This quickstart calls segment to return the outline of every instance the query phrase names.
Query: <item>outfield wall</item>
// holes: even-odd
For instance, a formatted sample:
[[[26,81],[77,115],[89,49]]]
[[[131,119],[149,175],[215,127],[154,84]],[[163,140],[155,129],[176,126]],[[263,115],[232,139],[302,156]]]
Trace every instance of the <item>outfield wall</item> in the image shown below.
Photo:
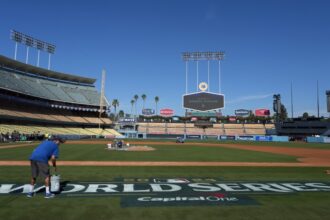
[[[330,143],[330,137],[307,137],[307,142],[310,143]]]

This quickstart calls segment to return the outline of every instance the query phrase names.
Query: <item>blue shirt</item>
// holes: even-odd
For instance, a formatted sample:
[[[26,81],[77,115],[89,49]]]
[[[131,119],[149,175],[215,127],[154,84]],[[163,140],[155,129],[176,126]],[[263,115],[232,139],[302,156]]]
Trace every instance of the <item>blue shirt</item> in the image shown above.
[[[51,141],[45,140],[47,141],[44,141],[35,148],[30,157],[29,160],[37,161],[48,164],[48,162],[53,155],[56,157],[54,158],[58,158],[59,152],[58,145],[52,141]]]

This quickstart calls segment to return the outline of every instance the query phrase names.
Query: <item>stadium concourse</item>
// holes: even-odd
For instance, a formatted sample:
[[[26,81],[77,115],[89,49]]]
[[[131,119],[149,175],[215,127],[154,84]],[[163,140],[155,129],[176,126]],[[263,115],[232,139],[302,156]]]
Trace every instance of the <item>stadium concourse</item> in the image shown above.
[[[37,139],[48,134],[64,135],[70,138],[93,137],[99,136],[110,137],[122,136],[112,128],[113,124],[105,113],[106,107],[103,107],[101,117],[99,117],[100,101],[100,94],[96,89],[94,85],[95,79],[87,78],[48,70],[19,62],[0,55],[0,126],[1,141]],[[104,99],[104,103],[108,102]]]

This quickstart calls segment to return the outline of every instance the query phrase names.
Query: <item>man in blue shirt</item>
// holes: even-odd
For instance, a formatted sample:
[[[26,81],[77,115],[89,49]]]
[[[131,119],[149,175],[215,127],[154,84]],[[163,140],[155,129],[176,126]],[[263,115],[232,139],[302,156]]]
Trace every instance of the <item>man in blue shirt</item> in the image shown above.
[[[33,197],[35,195],[34,190],[34,186],[36,182],[36,178],[39,176],[44,178],[45,180],[46,193],[45,198],[53,198],[54,194],[50,193],[49,187],[50,183],[50,174],[48,161],[51,160],[52,164],[55,169],[55,173],[57,171],[56,166],[56,159],[58,158],[59,154],[59,145],[64,142],[64,140],[60,138],[54,138],[51,140],[46,140],[44,141],[35,148],[31,155],[29,159],[31,163],[31,172],[32,176],[31,181],[30,191],[27,196],[29,197]]]

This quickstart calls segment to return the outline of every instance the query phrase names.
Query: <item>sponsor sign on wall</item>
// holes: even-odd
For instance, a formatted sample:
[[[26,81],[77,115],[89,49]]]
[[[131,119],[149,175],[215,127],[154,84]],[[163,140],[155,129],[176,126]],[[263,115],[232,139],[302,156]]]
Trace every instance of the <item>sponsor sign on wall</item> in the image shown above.
[[[166,117],[170,117],[174,115],[174,110],[167,108],[162,109],[160,111],[160,115]]]
[[[223,140],[234,140],[237,138],[235,136],[229,135],[224,135],[220,136],[220,139]]]
[[[240,136],[236,137],[236,140],[253,141],[254,141],[254,136]]]
[[[272,141],[272,136],[255,136],[255,140],[258,141],[264,141],[269,142],[267,141]]]

